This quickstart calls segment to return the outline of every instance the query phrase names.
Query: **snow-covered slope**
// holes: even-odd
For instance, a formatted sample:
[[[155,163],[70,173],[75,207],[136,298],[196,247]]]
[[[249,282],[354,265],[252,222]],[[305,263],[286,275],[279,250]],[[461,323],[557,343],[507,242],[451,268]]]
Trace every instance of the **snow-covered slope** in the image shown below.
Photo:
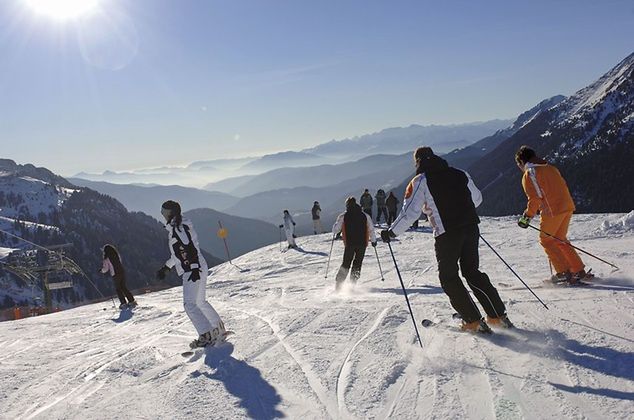
[[[518,229],[513,218],[484,219],[481,233],[550,306],[548,311],[538,304],[487,247],[481,246],[482,267],[496,283],[513,285],[499,290],[518,329],[484,337],[453,331],[441,325],[420,330],[424,347],[419,348],[386,244],[377,246],[386,278],[381,282],[375,257],[369,248],[358,288],[334,295],[333,278],[342,254],[341,242],[335,243],[328,280],[324,274],[330,242],[328,235],[297,239],[303,250],[280,253],[277,244],[258,250],[233,261],[247,272],[227,264],[213,268],[208,286],[208,296],[232,331],[231,345],[186,359],[180,355],[195,332],[182,310],[180,287],[140,297],[141,306],[130,318],[102,304],[90,305],[51,315],[0,324],[0,418],[40,418],[45,419],[126,418],[171,419],[300,418],[497,419],[632,418],[634,392],[634,215],[575,215],[570,233],[574,243],[620,265],[621,271],[613,273],[604,265],[584,257],[600,278],[592,288],[541,288],[541,280],[548,275],[548,265],[533,232]],[[448,320],[452,311],[438,283],[430,232],[409,232],[392,245],[418,322],[424,318]]]

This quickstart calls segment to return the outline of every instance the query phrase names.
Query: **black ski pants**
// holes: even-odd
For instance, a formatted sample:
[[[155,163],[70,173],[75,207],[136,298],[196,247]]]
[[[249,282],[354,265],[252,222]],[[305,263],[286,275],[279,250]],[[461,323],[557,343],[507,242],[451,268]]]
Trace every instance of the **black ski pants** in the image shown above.
[[[471,298],[458,273],[458,264],[464,278],[489,317],[498,317],[505,314],[505,307],[496,289],[491,283],[487,275],[479,270],[479,255],[478,251],[479,239],[479,230],[478,225],[474,224],[443,233],[435,239],[435,248],[441,286],[449,298],[452,306],[465,322],[472,322],[483,318],[478,308]]]
[[[372,209],[371,207],[369,208],[363,208],[363,212],[364,212],[370,216],[371,219],[372,217]]]
[[[391,225],[395,220],[397,216],[397,210],[395,209],[388,209],[388,219],[387,221],[388,225]]]
[[[350,271],[352,265],[351,276],[351,280],[354,284],[359,279],[363,260],[365,255],[366,247],[364,246],[346,246],[344,250],[343,262],[336,276],[336,283],[338,287],[344,282]]]
[[[115,287],[118,298],[121,304],[129,303],[134,301],[134,297],[129,290],[126,285],[125,276],[118,275],[113,277]],[[126,301],[127,298],[127,303]]]
[[[388,220],[388,215],[387,208],[384,206],[380,207],[377,207],[377,217],[376,222],[379,223],[382,215],[384,216],[384,219],[387,224]]]

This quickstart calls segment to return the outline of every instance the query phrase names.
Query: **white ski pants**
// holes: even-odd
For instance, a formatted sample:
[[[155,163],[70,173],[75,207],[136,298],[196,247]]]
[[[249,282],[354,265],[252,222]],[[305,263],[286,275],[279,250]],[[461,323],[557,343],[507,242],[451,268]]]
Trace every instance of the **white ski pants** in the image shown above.
[[[296,246],[295,238],[293,237],[294,231],[293,227],[289,227],[291,228],[285,229],[285,232],[286,236],[289,246]]]
[[[199,335],[203,334],[219,326],[221,320],[219,316],[212,306],[206,300],[206,286],[208,269],[206,265],[202,265],[200,279],[196,281],[186,280],[184,279],[190,275],[183,275],[183,301],[185,311],[192,322]]]
[[[313,221],[314,231],[316,234],[320,234],[323,233],[323,229],[322,228],[320,219],[316,219],[314,220]]]

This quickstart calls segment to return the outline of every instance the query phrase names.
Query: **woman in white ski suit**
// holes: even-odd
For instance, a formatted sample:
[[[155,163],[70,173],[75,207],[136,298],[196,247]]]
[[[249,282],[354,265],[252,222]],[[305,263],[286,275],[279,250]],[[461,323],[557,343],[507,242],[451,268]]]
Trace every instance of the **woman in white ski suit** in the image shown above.
[[[296,224],[293,219],[288,210],[284,210],[283,216],[284,218],[284,223],[278,227],[283,228],[284,229],[288,243],[288,248],[293,248],[297,247],[295,240],[295,226]]]
[[[208,271],[208,266],[201,251],[197,235],[191,222],[182,218],[180,214],[180,207],[177,202],[169,201],[163,205],[162,212],[168,222],[165,227],[168,232],[169,244],[171,256],[157,274],[158,278],[164,278],[166,273],[175,267],[178,274],[183,279],[183,301],[185,311],[199,334],[199,339],[192,342],[191,347],[200,347],[211,344],[215,344],[218,339],[223,339],[225,332],[224,325],[216,311],[206,300],[206,286]]]

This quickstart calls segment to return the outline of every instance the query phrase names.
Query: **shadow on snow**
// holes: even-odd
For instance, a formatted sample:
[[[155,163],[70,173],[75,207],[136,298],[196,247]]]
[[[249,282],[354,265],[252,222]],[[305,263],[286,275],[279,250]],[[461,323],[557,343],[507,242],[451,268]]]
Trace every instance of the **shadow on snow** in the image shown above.
[[[226,390],[240,400],[239,406],[245,409],[249,418],[258,419],[271,419],[285,417],[277,408],[282,400],[275,388],[262,377],[261,372],[244,361],[231,357],[234,347],[231,343],[226,343],[220,347],[207,350],[204,363],[214,371],[201,373],[210,379],[222,382]]]
[[[559,359],[582,368],[594,371],[605,375],[634,381],[634,371],[631,367],[634,363],[634,352],[622,351],[609,347],[586,344],[566,337],[562,332],[550,329],[544,332],[523,330],[518,328],[506,334],[496,334],[490,338],[493,343],[506,347],[519,353],[540,354],[555,359]],[[631,393],[617,390],[564,385],[552,383],[550,384],[562,390],[572,392],[583,392],[615,398],[631,399],[634,395]]]
[[[131,319],[133,315],[133,311],[126,309],[120,311],[118,318],[112,318],[112,321],[116,323],[121,323]]]

